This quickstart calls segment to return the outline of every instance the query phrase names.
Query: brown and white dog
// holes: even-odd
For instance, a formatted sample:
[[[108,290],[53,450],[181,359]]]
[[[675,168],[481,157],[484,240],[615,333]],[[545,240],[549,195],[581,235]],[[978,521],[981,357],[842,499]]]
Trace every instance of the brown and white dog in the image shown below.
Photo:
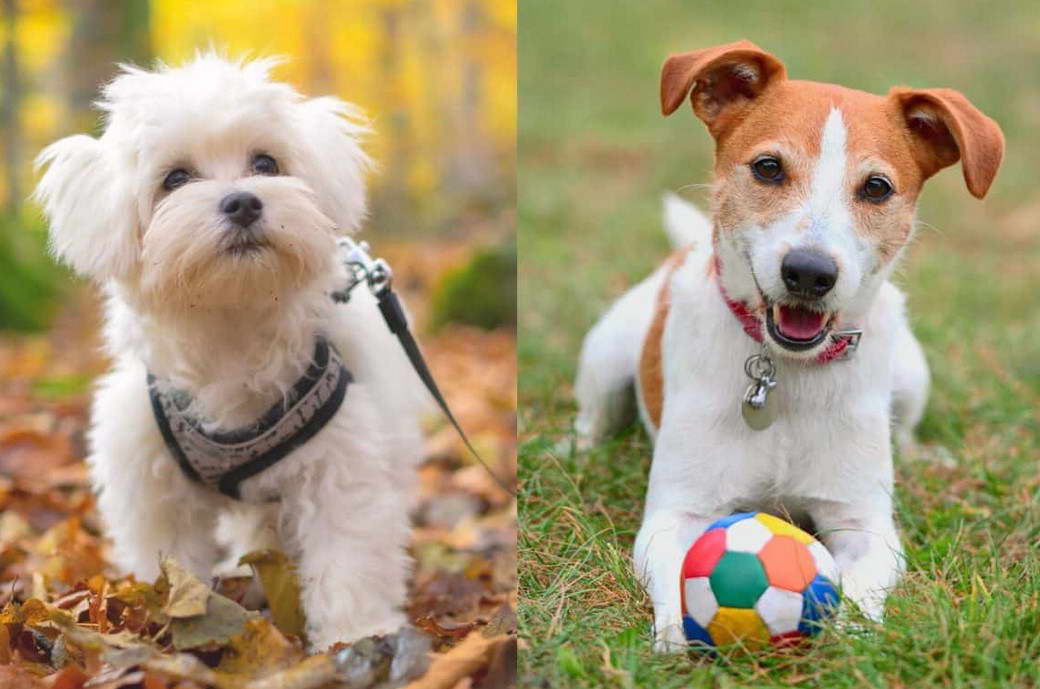
[[[661,76],[661,106],[668,116],[687,98],[717,143],[711,221],[675,197],[665,198],[666,223],[678,251],[667,263],[619,299],[585,338],[576,385],[579,411],[575,424],[579,447],[590,447],[624,420],[634,382],[640,415],[655,444],[643,523],[635,543],[635,568],[653,600],[657,650],[684,648],[678,580],[681,562],[689,546],[711,521],[737,511],[763,510],[810,524],[840,565],[843,593],[871,618],[881,619],[885,598],[903,570],[902,551],[893,520],[893,442],[908,443],[925,407],[929,378],[925,357],[908,324],[902,294],[888,279],[914,231],[916,201],[924,180],[960,159],[968,190],[979,199],[987,193],[1001,163],[1004,144],[1000,127],[954,90],[894,88],[885,97],[830,84],[790,80],[782,63],[747,40],[668,57]],[[744,422],[741,411],[764,367],[773,369],[764,384],[768,416]]]

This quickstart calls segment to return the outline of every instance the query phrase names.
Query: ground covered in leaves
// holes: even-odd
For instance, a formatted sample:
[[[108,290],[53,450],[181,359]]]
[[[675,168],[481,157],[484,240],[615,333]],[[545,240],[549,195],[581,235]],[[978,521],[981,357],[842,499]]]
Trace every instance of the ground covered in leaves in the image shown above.
[[[432,420],[427,460],[421,469],[421,497],[412,549],[416,562],[408,609],[415,628],[308,656],[297,633],[303,627],[288,567],[278,552],[254,553],[249,561],[271,602],[249,595],[249,578],[199,582],[173,561],[165,561],[159,581],[138,581],[114,571],[83,463],[90,382],[107,365],[98,352],[96,304],[88,288],[74,288],[51,330],[44,335],[0,337],[0,688],[55,688],[304,689],[321,687],[502,688],[516,683],[516,500],[465,454],[464,448],[444,420]],[[450,325],[421,335],[430,364],[457,416],[481,453],[501,476],[515,477],[515,337],[512,330],[485,330]],[[399,284],[422,323],[425,316],[418,293],[427,293],[443,271],[464,261],[469,250],[462,246],[419,251],[404,247],[381,247],[403,279]]]

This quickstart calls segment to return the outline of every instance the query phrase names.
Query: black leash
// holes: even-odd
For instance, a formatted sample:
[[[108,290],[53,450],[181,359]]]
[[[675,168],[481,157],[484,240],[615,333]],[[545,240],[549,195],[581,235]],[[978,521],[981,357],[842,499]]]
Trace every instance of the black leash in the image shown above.
[[[379,309],[391,333],[395,335],[405,352],[413,368],[446,417],[450,422],[470,452],[485,469],[498,485],[514,497],[517,493],[488,465],[473,446],[445,400],[422,354],[417,342],[409,329],[407,319],[398,297],[391,287],[392,273],[388,264],[382,259],[372,259],[368,252],[368,245],[364,242],[356,243],[349,239],[340,239],[340,245],[347,250],[346,264],[352,280],[344,289],[331,293],[332,298],[339,303],[347,302],[354,288],[364,281],[377,299]]]

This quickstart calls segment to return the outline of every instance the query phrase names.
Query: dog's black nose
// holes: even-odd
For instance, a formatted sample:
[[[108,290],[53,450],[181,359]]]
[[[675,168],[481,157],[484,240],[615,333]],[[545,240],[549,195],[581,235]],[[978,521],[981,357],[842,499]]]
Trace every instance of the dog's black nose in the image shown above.
[[[838,267],[831,257],[819,251],[803,249],[795,249],[788,252],[782,261],[781,270],[782,278],[789,292],[799,297],[820,298],[827,294],[835,285],[838,275]]]
[[[227,215],[228,219],[241,227],[246,227],[260,217],[263,206],[259,198],[252,193],[239,191],[230,194],[223,198],[219,205],[220,211]]]

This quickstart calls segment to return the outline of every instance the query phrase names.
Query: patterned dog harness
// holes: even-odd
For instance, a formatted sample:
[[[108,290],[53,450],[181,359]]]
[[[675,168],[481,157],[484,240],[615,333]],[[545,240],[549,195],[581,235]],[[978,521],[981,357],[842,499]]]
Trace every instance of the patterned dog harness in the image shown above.
[[[166,445],[190,479],[213,488],[234,499],[241,499],[240,486],[242,482],[275,464],[318,433],[338,410],[353,379],[335,348],[323,336],[316,339],[313,362],[281,402],[275,404],[253,424],[229,432],[208,432],[200,419],[190,413],[192,398],[188,393],[165,386],[152,374],[148,374],[148,386],[153,412]]]

